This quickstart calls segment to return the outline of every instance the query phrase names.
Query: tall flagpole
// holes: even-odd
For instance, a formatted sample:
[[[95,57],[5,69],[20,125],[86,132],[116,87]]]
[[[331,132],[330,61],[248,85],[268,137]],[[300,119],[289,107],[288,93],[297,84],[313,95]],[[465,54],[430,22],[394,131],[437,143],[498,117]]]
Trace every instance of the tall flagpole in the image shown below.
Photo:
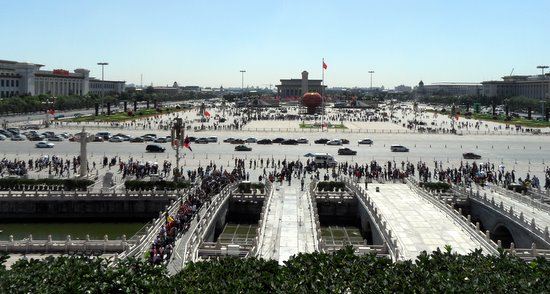
[[[321,90],[322,102],[322,109],[323,113],[322,114],[322,119],[321,130],[322,132],[324,131],[324,127],[325,109],[325,105],[324,86],[324,69],[324,58],[322,58],[322,86]]]

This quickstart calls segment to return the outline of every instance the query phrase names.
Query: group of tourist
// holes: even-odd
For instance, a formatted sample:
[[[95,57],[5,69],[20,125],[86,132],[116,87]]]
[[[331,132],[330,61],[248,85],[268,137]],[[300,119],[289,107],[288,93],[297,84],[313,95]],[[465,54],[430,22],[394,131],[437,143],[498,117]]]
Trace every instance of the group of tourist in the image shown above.
[[[192,189],[185,201],[181,198],[177,212],[173,216],[165,212],[165,219],[164,223],[155,239],[154,239],[148,252],[148,258],[151,263],[156,264],[161,264],[167,262],[172,255],[176,239],[187,232],[191,224],[194,219],[200,220],[200,212],[202,207],[209,204],[213,197],[221,192],[223,188],[232,183],[241,180],[244,170],[240,168],[236,168],[229,172],[226,170],[216,169],[213,165],[209,165],[203,172],[196,171],[201,175],[199,184],[196,189]]]

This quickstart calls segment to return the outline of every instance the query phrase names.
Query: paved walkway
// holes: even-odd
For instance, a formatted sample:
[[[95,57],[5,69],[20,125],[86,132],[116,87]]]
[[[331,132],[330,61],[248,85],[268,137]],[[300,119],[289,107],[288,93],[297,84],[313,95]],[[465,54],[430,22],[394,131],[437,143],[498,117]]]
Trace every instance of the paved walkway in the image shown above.
[[[283,185],[275,184],[276,190],[272,197],[268,212],[264,235],[262,244],[260,244],[259,257],[278,260],[281,264],[292,256],[302,252],[313,252],[315,248],[314,231],[313,224],[311,220],[311,208],[308,204],[305,192],[300,191],[299,182],[295,179],[293,185],[289,187],[286,181]]]
[[[392,235],[398,239],[398,245],[401,256],[407,259],[414,259],[420,252],[425,251],[430,252],[436,250],[439,246],[442,250],[445,245],[451,245],[453,251],[463,254],[467,254],[477,248],[483,247],[468,234],[459,224],[455,224],[449,216],[431,203],[415,193],[406,184],[369,184],[368,195],[371,197],[379,211],[387,222],[392,231]],[[380,187],[380,192],[375,192],[376,187]]]

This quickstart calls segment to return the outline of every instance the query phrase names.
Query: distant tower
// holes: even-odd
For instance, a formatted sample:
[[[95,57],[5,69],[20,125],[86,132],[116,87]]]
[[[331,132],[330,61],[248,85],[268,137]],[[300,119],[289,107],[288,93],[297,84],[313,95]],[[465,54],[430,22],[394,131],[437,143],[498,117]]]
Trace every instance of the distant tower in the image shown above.
[[[173,88],[178,88],[178,83],[176,82],[173,83]]]
[[[302,73],[301,88],[301,96],[302,96],[306,93],[308,93],[308,73],[307,71],[303,71]]]

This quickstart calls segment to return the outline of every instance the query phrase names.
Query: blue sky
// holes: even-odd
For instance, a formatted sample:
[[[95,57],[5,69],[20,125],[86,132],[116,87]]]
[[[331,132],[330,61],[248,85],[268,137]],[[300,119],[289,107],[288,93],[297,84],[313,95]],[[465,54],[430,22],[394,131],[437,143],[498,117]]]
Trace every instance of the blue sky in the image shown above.
[[[369,86],[368,70],[375,70],[373,85],[391,87],[401,84],[412,85],[422,79],[427,83],[447,81],[478,82],[483,80],[498,79],[515,68],[514,74],[534,74],[538,64],[550,64],[550,0],[510,1],[481,0],[355,1],[336,0],[252,1],[150,1],[96,0],[92,1],[66,0],[17,1],[1,0],[0,5],[0,59],[23,61],[45,64],[47,69],[62,68],[73,70],[78,67],[89,68],[94,76],[100,76],[99,61],[107,61],[106,79],[116,79],[138,84],[142,73],[144,84],[165,85],[177,81],[180,85],[223,86],[240,86],[240,69],[246,69],[245,84],[263,86],[277,83],[280,78],[299,77],[302,70],[309,70],[311,78],[321,78],[321,60],[324,56],[329,67],[326,73],[326,84],[330,86]]]

